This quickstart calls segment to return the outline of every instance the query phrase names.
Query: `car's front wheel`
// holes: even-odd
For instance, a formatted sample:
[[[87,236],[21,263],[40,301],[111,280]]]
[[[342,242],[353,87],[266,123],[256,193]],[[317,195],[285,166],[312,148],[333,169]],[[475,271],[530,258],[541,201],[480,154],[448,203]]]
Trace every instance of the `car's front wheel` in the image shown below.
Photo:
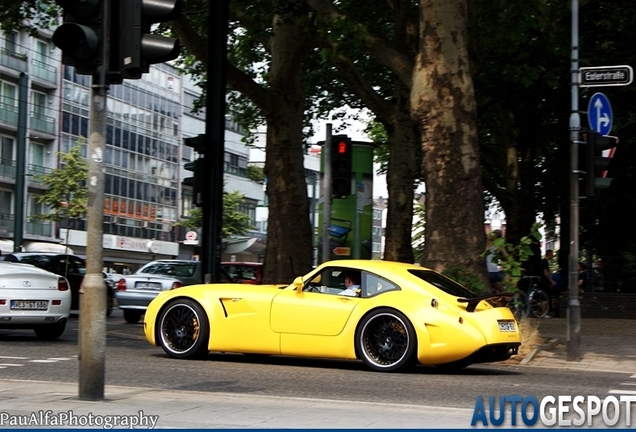
[[[123,312],[124,318],[127,323],[134,324],[138,323],[143,313],[141,311],[135,310],[125,309]]]
[[[184,298],[174,300],[165,307],[160,313],[157,320],[157,332],[160,345],[168,355],[174,358],[200,358],[207,355],[210,330],[207,315],[201,306],[193,300]]]
[[[65,330],[66,322],[62,321],[55,324],[39,326],[34,328],[34,331],[37,337],[44,340],[53,340],[57,339],[62,336]]]
[[[355,338],[357,352],[366,366],[375,371],[392,372],[414,365],[417,346],[415,331],[409,320],[401,313],[392,309],[382,308],[372,312],[362,319],[357,329]]]

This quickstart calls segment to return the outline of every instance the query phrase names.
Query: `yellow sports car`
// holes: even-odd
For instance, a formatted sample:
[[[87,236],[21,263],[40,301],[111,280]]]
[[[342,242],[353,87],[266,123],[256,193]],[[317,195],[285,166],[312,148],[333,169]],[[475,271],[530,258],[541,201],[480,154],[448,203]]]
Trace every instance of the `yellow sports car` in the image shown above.
[[[521,342],[517,323],[509,308],[492,306],[503,296],[479,297],[457,283],[431,270],[415,265],[394,262],[369,260],[338,260],[324,263],[305,276],[296,278],[290,286],[229,284],[194,285],[160,293],[150,304],[145,314],[144,325],[145,336],[151,344],[161,346],[168,355],[175,358],[192,358],[204,356],[210,351],[362,360],[370,369],[385,372],[400,370],[416,363],[441,367],[460,368],[475,363],[506,360],[516,353]]]

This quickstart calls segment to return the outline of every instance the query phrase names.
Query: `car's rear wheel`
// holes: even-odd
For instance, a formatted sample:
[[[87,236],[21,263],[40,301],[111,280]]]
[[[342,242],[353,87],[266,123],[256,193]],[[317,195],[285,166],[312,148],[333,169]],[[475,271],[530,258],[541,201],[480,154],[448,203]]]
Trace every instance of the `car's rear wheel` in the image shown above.
[[[161,346],[168,355],[174,358],[199,358],[204,356],[208,353],[209,329],[209,322],[206,314],[202,307],[192,299],[175,299],[160,312],[157,322],[158,339]]]
[[[400,312],[385,307],[372,312],[362,319],[356,332],[356,350],[366,366],[375,371],[392,372],[409,367],[414,364],[417,345],[415,330],[409,320]]]
[[[62,321],[55,324],[39,326],[34,328],[34,331],[37,337],[44,340],[53,340],[57,339],[62,336],[65,330],[66,321]]]
[[[125,309],[123,312],[124,318],[126,322],[131,324],[135,324],[139,322],[143,313],[141,312],[142,311]]]

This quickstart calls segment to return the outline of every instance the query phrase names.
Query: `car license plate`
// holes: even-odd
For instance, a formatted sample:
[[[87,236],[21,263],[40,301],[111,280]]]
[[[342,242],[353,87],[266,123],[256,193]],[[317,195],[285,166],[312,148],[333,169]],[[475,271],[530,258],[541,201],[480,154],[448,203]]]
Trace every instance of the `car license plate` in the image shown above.
[[[135,288],[150,289],[155,290],[159,290],[162,288],[161,283],[153,282],[136,282],[135,284]]]
[[[44,300],[12,300],[10,310],[47,310],[48,306],[48,301]]]
[[[516,327],[514,321],[499,321],[498,323],[500,331],[503,332],[514,332],[516,331]]]

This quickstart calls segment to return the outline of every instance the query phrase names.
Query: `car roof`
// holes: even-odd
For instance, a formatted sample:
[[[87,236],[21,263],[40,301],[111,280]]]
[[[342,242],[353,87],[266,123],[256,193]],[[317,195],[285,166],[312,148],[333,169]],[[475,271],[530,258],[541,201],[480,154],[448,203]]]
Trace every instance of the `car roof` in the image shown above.
[[[8,254],[2,256],[13,256],[17,257],[26,256],[71,256],[81,258],[81,257],[71,254],[67,254],[52,252],[15,252]]]

